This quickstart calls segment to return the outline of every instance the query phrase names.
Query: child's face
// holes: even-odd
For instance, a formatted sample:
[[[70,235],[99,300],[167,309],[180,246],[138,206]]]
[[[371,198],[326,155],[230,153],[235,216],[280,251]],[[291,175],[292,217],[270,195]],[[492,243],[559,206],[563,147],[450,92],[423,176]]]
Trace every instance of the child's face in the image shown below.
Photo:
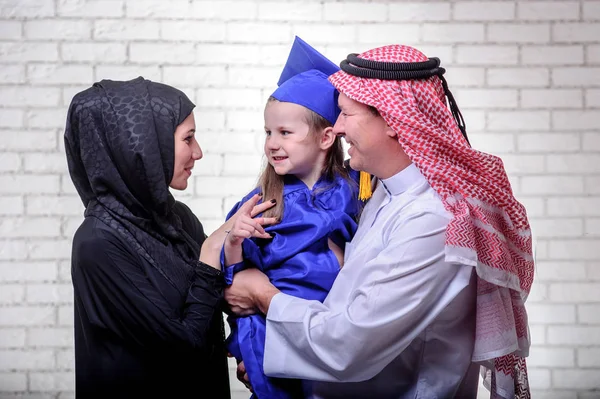
[[[306,119],[308,110],[302,106],[293,103],[274,101],[269,101],[265,109],[264,114],[266,135],[265,140],[264,151],[268,161],[279,175],[293,174],[310,187],[317,181],[320,176],[326,156],[326,150],[322,149],[319,143],[319,135],[314,135],[309,132],[309,126]]]

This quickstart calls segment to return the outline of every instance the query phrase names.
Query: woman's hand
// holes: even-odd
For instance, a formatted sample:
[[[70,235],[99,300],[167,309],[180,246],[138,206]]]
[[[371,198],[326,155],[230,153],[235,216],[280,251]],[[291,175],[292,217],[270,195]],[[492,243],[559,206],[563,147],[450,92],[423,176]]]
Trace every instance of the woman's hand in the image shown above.
[[[265,233],[263,226],[272,224],[277,222],[276,218],[267,218],[263,217],[257,218],[253,218],[257,215],[274,206],[276,202],[267,201],[257,205],[262,195],[256,194],[240,207],[236,213],[204,240],[201,250],[200,261],[220,270],[220,253],[224,243],[225,239],[232,229],[237,219],[242,215],[251,219],[259,225],[261,230],[254,230],[252,236],[259,237]]]

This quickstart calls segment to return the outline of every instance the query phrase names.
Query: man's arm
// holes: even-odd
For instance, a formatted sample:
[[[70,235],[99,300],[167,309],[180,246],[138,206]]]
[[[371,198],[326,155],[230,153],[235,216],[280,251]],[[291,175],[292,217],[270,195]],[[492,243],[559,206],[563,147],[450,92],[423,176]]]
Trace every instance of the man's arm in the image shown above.
[[[451,301],[468,285],[472,269],[464,266],[447,264],[444,260],[444,247],[447,218],[431,213],[423,213],[403,222],[401,228],[391,232],[385,248],[365,264],[359,265],[348,259],[324,304],[267,291],[265,284],[253,294],[259,308],[267,314],[267,323],[264,370],[268,376],[330,381],[362,381],[373,377],[398,356],[419,334],[423,332]]]

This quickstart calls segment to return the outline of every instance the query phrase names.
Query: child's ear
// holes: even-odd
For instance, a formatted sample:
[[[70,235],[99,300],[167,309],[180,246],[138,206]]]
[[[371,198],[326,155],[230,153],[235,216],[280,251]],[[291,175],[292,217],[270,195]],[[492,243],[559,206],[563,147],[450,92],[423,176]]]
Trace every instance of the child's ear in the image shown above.
[[[336,134],[333,133],[333,127],[328,127],[324,129],[323,130],[320,138],[320,142],[319,142],[321,149],[326,150],[330,148],[334,143],[336,138]]]

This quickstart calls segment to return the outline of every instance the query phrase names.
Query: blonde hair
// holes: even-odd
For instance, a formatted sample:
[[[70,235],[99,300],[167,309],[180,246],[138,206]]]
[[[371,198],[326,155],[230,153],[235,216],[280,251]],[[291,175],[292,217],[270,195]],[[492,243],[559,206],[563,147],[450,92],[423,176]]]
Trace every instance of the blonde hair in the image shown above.
[[[284,204],[283,205],[284,176],[278,175],[271,164],[267,162],[259,178],[258,185],[261,189],[264,201],[275,199],[276,205],[263,213],[265,217],[274,217],[281,221],[283,216]],[[328,150],[321,176],[325,176],[329,180],[333,180],[336,174],[348,179],[348,174],[344,166],[344,152],[340,137],[336,137],[333,144]],[[307,108],[305,121],[309,127],[309,136],[316,140],[316,136],[325,129],[333,126],[329,121],[313,111]],[[278,101],[275,97],[269,97],[267,103]]]

